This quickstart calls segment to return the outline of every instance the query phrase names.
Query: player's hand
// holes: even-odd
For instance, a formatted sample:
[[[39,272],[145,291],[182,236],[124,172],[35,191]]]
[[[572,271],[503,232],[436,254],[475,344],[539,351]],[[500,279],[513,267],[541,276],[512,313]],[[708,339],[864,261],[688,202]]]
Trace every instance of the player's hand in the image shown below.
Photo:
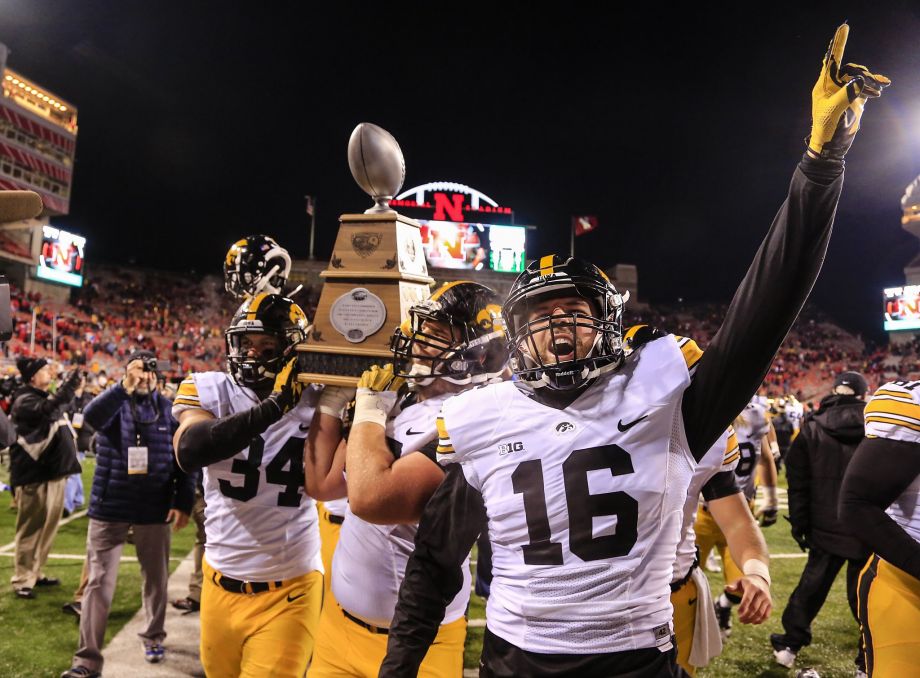
[[[771,507],[767,506],[759,510],[755,516],[758,520],[761,527],[769,527],[775,524],[778,518],[778,509],[775,505]]]
[[[168,523],[172,523],[172,529],[174,533],[184,528],[189,524],[190,515],[178,509],[172,508],[168,513],[166,521]]]
[[[772,608],[772,600],[768,583],[761,577],[757,575],[746,575],[733,583],[725,586],[725,593],[741,596],[742,600],[737,609],[739,621],[746,624],[760,624],[768,619]]]
[[[842,159],[848,150],[859,128],[860,119],[867,99],[880,96],[882,89],[890,84],[890,80],[885,76],[871,73],[866,67],[853,63],[841,65],[850,27],[844,23],[837,30],[827,50],[819,77],[812,91],[812,127],[808,142],[807,154],[815,158]]]
[[[342,420],[345,408],[355,399],[357,389],[350,387],[331,386],[327,385],[323,389],[319,397],[317,404],[317,409],[321,412],[336,418]]]
[[[288,361],[276,377],[272,392],[270,396],[278,406],[282,415],[289,411],[298,404],[303,391],[303,385],[297,379],[298,373],[296,369],[297,357],[295,356]]]
[[[385,427],[387,418],[397,402],[399,389],[404,385],[405,379],[393,375],[393,364],[388,364],[382,367],[376,365],[363,373],[359,380],[356,398],[356,405],[353,425],[364,422],[373,422]]]

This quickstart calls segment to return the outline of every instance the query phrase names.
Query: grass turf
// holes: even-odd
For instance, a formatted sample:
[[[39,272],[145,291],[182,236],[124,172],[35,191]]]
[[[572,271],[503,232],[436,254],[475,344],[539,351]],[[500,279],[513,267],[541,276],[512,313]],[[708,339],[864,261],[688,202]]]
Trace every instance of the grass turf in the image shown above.
[[[0,649],[0,676],[12,678],[29,678],[57,676],[69,666],[78,642],[78,625],[74,617],[63,614],[60,607],[70,600],[80,582],[83,559],[56,559],[51,557],[46,568],[46,575],[61,579],[61,586],[35,589],[37,598],[33,600],[21,600],[14,597],[8,584],[0,599],[0,613],[4,634]],[[106,632],[106,644],[141,607],[141,579],[139,565],[135,562],[122,562]],[[84,516],[61,527],[52,547],[52,554],[85,554],[85,542],[88,519]],[[15,512],[9,509],[10,493],[3,493],[0,508],[0,546],[13,542],[15,534]],[[194,524],[172,535],[171,557],[181,559],[192,549],[195,536]],[[13,570],[13,557],[0,555],[0,579],[9,583]],[[84,495],[88,497],[95,465],[92,459],[83,462]],[[123,556],[135,556],[134,546],[125,545]],[[170,572],[178,565],[178,560],[170,560]]]
[[[768,623],[757,627],[735,624],[723,654],[697,675],[729,678],[757,676],[772,677],[792,677],[799,668],[812,667],[818,670],[822,678],[852,676],[857,636],[857,630],[846,602],[844,575],[838,577],[825,605],[813,625],[814,643],[801,652],[795,670],[787,670],[773,663],[768,634],[781,631],[780,616],[786,600],[798,581],[805,558],[774,559],[772,564],[774,611]],[[60,606],[69,601],[79,582],[82,560],[50,559],[47,573],[62,580],[61,587],[37,589],[37,600],[23,601],[15,599],[10,592],[0,596],[0,616],[4,629],[4,641],[0,646],[0,676],[18,677],[55,676],[69,666],[71,656],[77,645],[78,627],[73,618],[62,614]],[[106,635],[106,643],[134,615],[141,605],[139,567],[137,563],[122,563]],[[53,553],[84,554],[87,520],[85,516],[62,527],[52,549]],[[796,554],[800,552],[790,535],[785,520],[764,531],[771,553]],[[469,669],[478,668],[484,628],[469,627],[463,664]],[[4,493],[4,503],[0,508],[0,547],[14,540],[15,513],[6,509],[9,495]],[[190,527],[173,535],[172,556],[179,559],[187,554],[194,542],[194,529]],[[474,594],[471,598],[470,619],[485,619],[484,601]],[[0,560],[0,576],[8,580],[12,573],[12,558],[4,555]],[[94,465],[90,459],[84,465],[84,483],[88,493]],[[715,595],[722,585],[721,574],[709,574]],[[123,555],[134,555],[134,548],[127,544]],[[171,561],[170,570],[174,569],[179,562]]]

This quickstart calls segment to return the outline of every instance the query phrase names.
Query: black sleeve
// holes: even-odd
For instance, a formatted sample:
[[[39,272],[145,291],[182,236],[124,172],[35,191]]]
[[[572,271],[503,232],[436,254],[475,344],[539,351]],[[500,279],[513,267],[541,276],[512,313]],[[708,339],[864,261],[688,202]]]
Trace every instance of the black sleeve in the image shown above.
[[[847,468],[843,482],[838,510],[839,519],[843,526],[880,557],[914,577],[920,580],[920,544],[890,517],[885,511],[920,474],[920,444],[879,438],[863,439]]]
[[[699,460],[749,401],[762,382],[778,349],[795,320],[815,281],[824,259],[842,186],[843,163],[806,158],[801,161],[792,178],[788,195],[776,216],[749,269],[736,292],[721,326],[697,365],[692,383],[683,396],[682,409],[690,451]]]
[[[420,665],[436,636],[447,606],[463,585],[462,565],[487,519],[482,495],[468,483],[459,464],[447,466],[445,478],[429,501],[421,518],[416,536],[415,549],[408,562],[388,637],[387,654],[378,674],[382,677],[416,676]]]
[[[182,470],[189,473],[218,461],[232,457],[250,445],[253,437],[262,433],[271,425],[282,418],[282,409],[276,401],[273,395],[248,410],[216,419],[208,419],[194,423],[184,431],[175,450],[177,462]]]
[[[742,492],[736,481],[736,475],[734,471],[723,471],[714,475],[703,487],[701,491],[703,498],[707,501],[711,501]]]
[[[808,449],[807,434],[803,430],[791,444],[786,456],[788,492],[789,518],[793,533],[807,535],[810,530],[810,499],[811,477],[810,462]]]

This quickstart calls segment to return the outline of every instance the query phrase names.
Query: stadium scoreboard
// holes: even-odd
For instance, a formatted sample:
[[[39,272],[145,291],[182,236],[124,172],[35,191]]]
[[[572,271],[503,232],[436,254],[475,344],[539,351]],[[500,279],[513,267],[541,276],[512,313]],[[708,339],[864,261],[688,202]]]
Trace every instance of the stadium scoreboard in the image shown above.
[[[525,260],[526,228],[514,225],[512,208],[502,206],[483,193],[466,185],[453,182],[433,182],[405,190],[390,202],[391,207],[420,223],[423,247],[428,265],[433,268],[477,270],[487,269],[499,272],[518,273],[524,270]]]
[[[83,285],[85,238],[45,224],[42,228],[42,241],[36,271],[36,278],[78,287]]]
[[[909,330],[920,330],[920,285],[901,286],[883,289],[884,305],[884,329],[888,331]]]

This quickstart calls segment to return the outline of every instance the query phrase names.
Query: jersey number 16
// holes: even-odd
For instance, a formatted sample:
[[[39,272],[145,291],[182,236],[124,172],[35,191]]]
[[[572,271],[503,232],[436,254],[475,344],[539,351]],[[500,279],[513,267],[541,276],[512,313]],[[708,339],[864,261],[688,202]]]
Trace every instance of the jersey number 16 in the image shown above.
[[[562,465],[569,522],[569,550],[585,562],[627,555],[638,540],[638,501],[623,491],[595,494],[590,494],[587,475],[589,471],[609,470],[613,476],[635,473],[630,455],[617,444],[574,450]],[[523,546],[524,562],[529,565],[563,565],[562,544],[553,542],[547,512],[542,464],[542,460],[529,460],[518,465],[511,476],[514,494],[523,494],[525,513],[530,543]],[[616,534],[593,537],[593,517],[616,516]]]

